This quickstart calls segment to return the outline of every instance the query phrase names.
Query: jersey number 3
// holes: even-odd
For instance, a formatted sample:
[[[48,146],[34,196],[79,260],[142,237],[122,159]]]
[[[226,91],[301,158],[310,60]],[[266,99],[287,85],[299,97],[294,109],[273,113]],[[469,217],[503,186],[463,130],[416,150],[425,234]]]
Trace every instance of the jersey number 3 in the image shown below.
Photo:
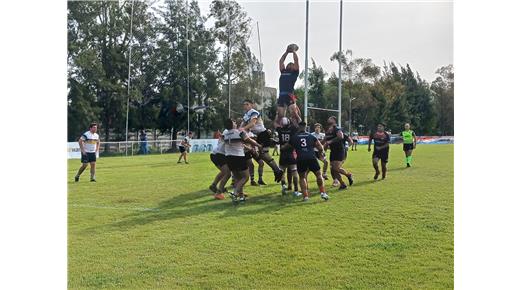
[[[300,139],[301,143],[301,147],[307,147],[306,139],[304,138],[302,138]]]

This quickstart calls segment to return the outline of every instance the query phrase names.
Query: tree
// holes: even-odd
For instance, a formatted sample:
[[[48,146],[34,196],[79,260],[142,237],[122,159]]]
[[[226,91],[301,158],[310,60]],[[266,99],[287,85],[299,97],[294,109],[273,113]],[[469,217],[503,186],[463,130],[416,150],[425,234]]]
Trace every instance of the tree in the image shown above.
[[[438,135],[454,135],[454,79],[453,64],[439,68],[436,72],[439,76],[431,83],[431,89],[433,93],[437,119]]]

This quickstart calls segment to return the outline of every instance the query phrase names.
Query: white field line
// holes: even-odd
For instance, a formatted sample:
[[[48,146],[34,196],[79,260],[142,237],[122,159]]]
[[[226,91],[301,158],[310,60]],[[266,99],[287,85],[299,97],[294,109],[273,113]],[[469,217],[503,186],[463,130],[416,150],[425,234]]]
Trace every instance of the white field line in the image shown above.
[[[160,209],[155,208],[135,207],[122,207],[104,206],[88,204],[71,204],[69,205],[70,207],[81,208],[104,209],[115,210],[137,211],[160,211]]]

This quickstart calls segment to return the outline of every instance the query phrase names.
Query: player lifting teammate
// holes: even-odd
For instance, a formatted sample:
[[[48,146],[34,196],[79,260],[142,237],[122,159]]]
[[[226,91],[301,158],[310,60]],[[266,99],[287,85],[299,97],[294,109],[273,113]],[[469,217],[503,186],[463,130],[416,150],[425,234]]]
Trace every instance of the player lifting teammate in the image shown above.
[[[279,81],[279,96],[277,102],[277,113],[275,123],[275,128],[281,127],[281,120],[286,114],[287,108],[294,126],[297,127],[298,123],[302,121],[300,112],[298,107],[296,104],[296,97],[294,94],[294,86],[299,74],[299,63],[296,51],[298,48],[296,44],[292,44],[287,47],[286,51],[282,56],[279,61],[280,76]],[[289,53],[293,53],[293,61],[285,65],[285,59]]]
[[[250,131],[257,136],[257,142],[262,145],[262,149],[259,151],[260,157],[263,160],[270,166],[273,171],[275,175],[275,181],[278,182],[281,180],[283,173],[278,166],[274,160],[269,154],[269,150],[271,143],[271,135],[269,131],[264,127],[263,121],[261,117],[259,112],[253,108],[254,103],[250,100],[245,100],[243,103],[243,108],[245,112],[242,123],[240,126],[241,130]]]
[[[304,196],[303,201],[307,201],[309,198],[309,189],[307,180],[307,176],[310,171],[314,173],[320,192],[321,199],[327,200],[330,198],[325,191],[324,182],[320,171],[320,167],[314,152],[314,146],[321,152],[323,152],[323,146],[317,139],[306,131],[306,122],[301,122],[298,129],[298,133],[293,135],[290,140],[289,144],[284,145],[284,147],[288,147],[292,146],[296,151],[297,155],[297,169],[300,180],[300,186]]]
[[[288,118],[283,117],[281,123],[282,121],[282,127],[277,128],[278,135],[280,147],[279,166],[284,173],[287,169],[287,184],[286,186],[285,173],[281,180],[282,188],[282,195],[285,195],[288,190],[291,191],[292,189],[292,184],[294,184],[294,196],[299,197],[301,194],[298,190],[298,185],[297,162],[295,157],[295,153],[293,148],[284,147],[285,144],[289,143],[290,139],[293,135],[297,133],[298,129],[292,126]]]

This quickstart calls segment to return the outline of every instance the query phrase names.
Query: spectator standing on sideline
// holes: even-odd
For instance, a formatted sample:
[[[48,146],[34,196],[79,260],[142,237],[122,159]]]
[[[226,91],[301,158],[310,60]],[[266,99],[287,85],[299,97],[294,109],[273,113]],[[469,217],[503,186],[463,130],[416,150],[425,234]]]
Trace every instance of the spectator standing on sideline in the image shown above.
[[[148,153],[147,134],[146,134],[145,130],[141,130],[139,135],[140,145],[140,150],[141,154],[148,154]]]

